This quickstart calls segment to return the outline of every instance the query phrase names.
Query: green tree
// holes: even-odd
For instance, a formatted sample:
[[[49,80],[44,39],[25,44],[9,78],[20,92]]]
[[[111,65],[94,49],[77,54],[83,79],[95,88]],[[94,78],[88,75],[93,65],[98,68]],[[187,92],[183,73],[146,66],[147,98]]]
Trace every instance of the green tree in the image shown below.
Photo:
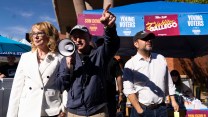
[[[179,2],[188,2],[197,3],[208,4],[208,0],[166,0],[166,1]]]

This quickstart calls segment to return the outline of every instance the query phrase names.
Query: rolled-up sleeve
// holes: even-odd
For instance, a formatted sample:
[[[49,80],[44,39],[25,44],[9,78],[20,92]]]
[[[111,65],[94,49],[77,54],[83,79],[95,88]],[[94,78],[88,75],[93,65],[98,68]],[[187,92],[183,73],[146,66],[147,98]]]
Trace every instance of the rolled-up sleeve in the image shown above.
[[[169,72],[167,72],[167,75],[166,75],[168,79],[168,85],[169,91],[169,95],[174,95],[175,93],[175,91],[176,89],[171,77]]]
[[[130,93],[131,94],[138,92],[137,91],[135,87],[134,86],[133,76],[133,72],[131,68],[131,67],[128,62],[125,64],[123,75],[123,89],[124,87],[123,92],[127,97]]]

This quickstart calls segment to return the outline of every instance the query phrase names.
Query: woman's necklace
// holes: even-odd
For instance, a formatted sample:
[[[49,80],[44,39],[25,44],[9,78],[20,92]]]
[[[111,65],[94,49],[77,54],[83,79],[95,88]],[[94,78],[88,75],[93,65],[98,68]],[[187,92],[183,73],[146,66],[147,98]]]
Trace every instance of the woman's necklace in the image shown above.
[[[41,57],[38,53],[38,58],[41,62],[42,61],[44,60],[46,55],[42,55]]]
[[[38,51],[37,54],[38,59],[39,63],[43,61],[44,61],[44,60],[47,55],[48,51]]]
[[[39,57],[40,60],[44,60],[44,57]]]

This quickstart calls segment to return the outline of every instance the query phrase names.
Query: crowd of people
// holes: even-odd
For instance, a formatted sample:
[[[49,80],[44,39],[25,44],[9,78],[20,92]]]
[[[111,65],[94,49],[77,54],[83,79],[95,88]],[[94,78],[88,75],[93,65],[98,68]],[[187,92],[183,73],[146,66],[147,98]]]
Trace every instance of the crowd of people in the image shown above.
[[[59,40],[58,30],[49,22],[40,22],[33,25],[30,32],[31,50],[32,51],[22,54],[17,68],[17,64],[12,64],[12,69],[16,69],[16,73],[12,71],[7,72],[1,71],[2,77],[14,77],[13,83],[10,96],[9,105],[7,113],[7,117],[81,117],[116,117],[118,112],[122,112],[120,116],[125,116],[125,105],[127,97],[132,106],[130,117],[168,117],[167,106],[165,102],[167,96],[170,96],[170,103],[174,111],[179,111],[179,105],[175,95],[181,93],[185,96],[193,97],[193,93],[182,85],[178,71],[174,70],[169,73],[166,60],[163,55],[151,52],[152,48],[152,40],[156,38],[152,32],[138,31],[133,38],[133,43],[137,51],[136,55],[132,57],[125,63],[119,61],[114,57],[120,46],[120,40],[117,34],[115,22],[116,18],[114,14],[108,11],[110,4],[103,12],[100,22],[104,25],[104,36],[96,41],[94,46],[92,43],[92,36],[86,26],[80,25],[74,26],[69,33],[70,35],[70,39],[74,42],[76,49],[74,53],[70,56],[63,56],[58,52],[57,43]],[[10,57],[7,61],[14,61],[14,58]]]

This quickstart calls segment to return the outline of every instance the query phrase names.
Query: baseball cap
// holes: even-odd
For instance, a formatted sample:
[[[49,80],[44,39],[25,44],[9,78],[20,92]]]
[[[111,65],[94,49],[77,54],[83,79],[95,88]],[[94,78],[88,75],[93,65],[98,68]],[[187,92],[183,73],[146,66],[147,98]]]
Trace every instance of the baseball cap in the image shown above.
[[[83,25],[77,25],[73,27],[70,32],[70,36],[75,30],[80,30],[84,32],[89,33],[89,31],[87,27]]]
[[[136,41],[137,39],[146,40],[144,41],[149,40],[155,39],[155,34],[151,32],[141,31],[137,33],[136,33],[134,37],[133,36],[133,41]]]

